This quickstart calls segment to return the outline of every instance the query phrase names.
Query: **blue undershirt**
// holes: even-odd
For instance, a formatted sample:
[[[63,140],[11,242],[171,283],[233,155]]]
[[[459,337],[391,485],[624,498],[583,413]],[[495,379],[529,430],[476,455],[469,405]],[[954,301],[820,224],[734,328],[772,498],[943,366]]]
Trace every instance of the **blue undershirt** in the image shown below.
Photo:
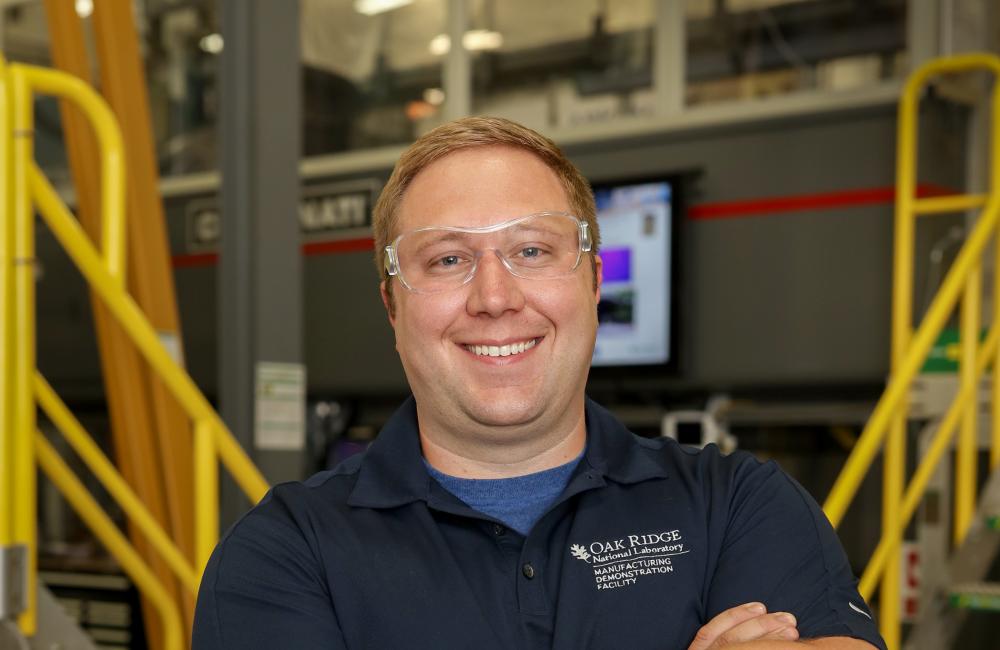
[[[495,518],[523,535],[527,535],[533,526],[565,489],[574,470],[582,457],[582,452],[578,457],[566,464],[539,472],[516,477],[497,479],[469,479],[451,476],[440,472],[424,461],[430,475],[449,492],[477,511]]]

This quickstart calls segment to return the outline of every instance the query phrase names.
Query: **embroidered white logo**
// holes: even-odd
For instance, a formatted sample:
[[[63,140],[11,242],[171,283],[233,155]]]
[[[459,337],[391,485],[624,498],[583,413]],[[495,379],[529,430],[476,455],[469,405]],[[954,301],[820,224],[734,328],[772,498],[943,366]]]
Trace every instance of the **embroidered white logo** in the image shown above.
[[[587,545],[572,544],[569,549],[572,556],[592,566],[596,588],[600,590],[614,589],[636,584],[639,578],[644,576],[673,573],[675,567],[671,558],[691,552],[685,546],[682,536],[678,530],[655,533],[635,534],[616,539],[594,541]]]
[[[849,607],[856,612],[863,615],[871,620],[871,616],[869,614],[858,607],[852,602],[849,601]]]

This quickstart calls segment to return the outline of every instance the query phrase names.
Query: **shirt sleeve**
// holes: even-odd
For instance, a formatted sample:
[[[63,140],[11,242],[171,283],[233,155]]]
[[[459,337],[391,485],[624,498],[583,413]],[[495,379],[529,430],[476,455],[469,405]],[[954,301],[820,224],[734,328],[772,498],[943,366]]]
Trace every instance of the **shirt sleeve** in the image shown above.
[[[801,639],[844,636],[862,639],[884,650],[886,646],[880,636],[871,611],[858,592],[857,583],[836,533],[820,508],[806,491],[772,462],[761,464],[751,458],[738,465],[732,477],[733,485],[719,558],[710,582],[707,606],[709,619],[725,609],[747,602],[760,601],[771,611],[788,611],[796,616]]]
[[[192,645],[193,650],[216,650],[240,648],[282,648],[338,650],[346,648],[322,571],[301,534],[288,518],[283,520],[279,507],[267,498],[253,511],[237,523],[215,550],[203,576],[196,607]]]

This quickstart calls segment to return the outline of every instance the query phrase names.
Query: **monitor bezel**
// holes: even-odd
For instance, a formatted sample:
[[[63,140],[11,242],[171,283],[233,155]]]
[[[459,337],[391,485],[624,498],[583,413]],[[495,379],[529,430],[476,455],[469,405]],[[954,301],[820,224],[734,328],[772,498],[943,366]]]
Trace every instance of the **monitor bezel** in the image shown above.
[[[669,356],[666,362],[617,364],[611,365],[591,365],[590,371],[592,378],[599,380],[633,376],[638,371],[652,373],[657,376],[673,376],[679,371],[681,364],[678,309],[680,304],[681,288],[680,276],[682,266],[680,262],[681,247],[680,242],[682,232],[681,223],[685,219],[684,200],[686,175],[681,173],[664,173],[662,174],[638,175],[615,177],[592,182],[591,187],[595,194],[599,191],[637,185],[656,183],[667,183],[670,187],[670,212],[671,216],[668,273],[669,273],[670,299],[668,303],[668,319],[669,333],[668,344]]]

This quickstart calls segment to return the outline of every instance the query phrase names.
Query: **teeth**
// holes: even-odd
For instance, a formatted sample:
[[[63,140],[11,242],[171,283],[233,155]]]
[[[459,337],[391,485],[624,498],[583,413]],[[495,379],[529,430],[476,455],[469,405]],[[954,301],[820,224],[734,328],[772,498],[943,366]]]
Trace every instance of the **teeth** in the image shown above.
[[[533,338],[532,340],[500,346],[474,345],[466,345],[465,348],[479,356],[503,357],[519,354],[534,347],[537,341]]]

